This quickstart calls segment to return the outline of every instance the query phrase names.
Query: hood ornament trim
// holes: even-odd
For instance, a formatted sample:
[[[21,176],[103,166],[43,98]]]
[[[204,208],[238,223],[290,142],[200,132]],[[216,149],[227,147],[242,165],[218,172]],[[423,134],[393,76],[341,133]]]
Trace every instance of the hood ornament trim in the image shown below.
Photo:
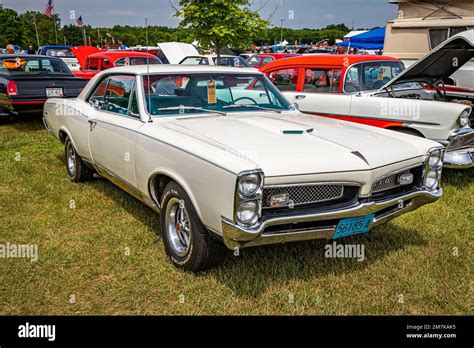
[[[352,151],[351,153],[356,156],[363,160],[367,165],[370,165],[366,158],[358,151]]]

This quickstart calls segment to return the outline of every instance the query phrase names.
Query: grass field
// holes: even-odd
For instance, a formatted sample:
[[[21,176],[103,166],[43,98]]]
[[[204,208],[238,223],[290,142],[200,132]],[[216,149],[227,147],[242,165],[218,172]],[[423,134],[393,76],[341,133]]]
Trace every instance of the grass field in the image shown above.
[[[66,177],[63,146],[46,131],[38,117],[0,126],[0,244],[38,244],[39,259],[0,258],[0,314],[22,315],[71,314],[126,314],[171,315],[318,314],[381,314],[473,314],[474,171],[445,171],[443,181],[445,195],[440,201],[392,221],[364,236],[349,238],[343,242],[364,244],[366,260],[326,258],[324,252],[325,240],[243,250],[238,257],[230,255],[221,267],[200,275],[189,274],[175,269],[167,259],[158,230],[158,218],[154,212],[107,181],[99,179],[87,184],[73,184]]]

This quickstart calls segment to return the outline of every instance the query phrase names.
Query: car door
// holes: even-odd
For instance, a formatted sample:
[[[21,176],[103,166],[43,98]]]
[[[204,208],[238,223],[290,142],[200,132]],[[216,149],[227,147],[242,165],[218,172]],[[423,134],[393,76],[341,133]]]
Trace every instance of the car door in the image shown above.
[[[294,102],[297,103],[302,112],[324,116],[343,118],[349,117],[352,97],[349,95],[339,93],[341,81],[342,69],[334,67],[306,67],[299,72],[302,77],[297,93],[294,94]]]
[[[335,69],[308,68],[294,67],[291,68],[284,68],[270,72],[268,76],[278,89],[283,93],[290,103],[294,103],[298,105],[299,110],[305,113],[316,115],[346,118],[350,114],[351,96],[337,93],[340,82],[341,71],[332,71]]]
[[[94,106],[96,111],[94,117],[90,120],[89,145],[92,158],[98,168],[129,186],[136,187],[136,178],[134,165],[134,152],[137,132],[143,125],[138,112],[136,88],[136,77],[132,75],[109,75],[97,84],[96,89],[89,98],[89,102]]]

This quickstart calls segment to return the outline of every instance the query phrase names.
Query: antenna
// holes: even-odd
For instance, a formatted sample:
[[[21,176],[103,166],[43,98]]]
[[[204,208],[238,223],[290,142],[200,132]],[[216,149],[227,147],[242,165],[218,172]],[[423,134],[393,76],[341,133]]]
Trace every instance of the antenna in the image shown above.
[[[149,57],[150,56],[147,55],[146,59],[147,63],[147,78],[148,98],[148,109],[150,112],[151,113],[152,112],[151,103],[151,93],[150,76]],[[149,46],[148,27],[148,22],[147,18],[145,18],[146,30],[146,37],[147,53],[148,55],[149,54]],[[150,122],[152,122],[152,118],[150,114],[149,121]]]

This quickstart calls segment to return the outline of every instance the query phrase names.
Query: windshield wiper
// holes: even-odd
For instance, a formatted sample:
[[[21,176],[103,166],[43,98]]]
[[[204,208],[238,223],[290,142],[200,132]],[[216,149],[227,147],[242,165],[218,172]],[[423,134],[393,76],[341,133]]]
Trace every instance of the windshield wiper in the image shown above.
[[[198,107],[188,106],[178,106],[176,107],[170,107],[162,108],[158,108],[157,111],[163,111],[182,110],[193,110],[211,113],[213,113],[225,116],[228,115],[224,112],[214,110],[206,109]]]
[[[274,112],[280,114],[283,112],[280,110],[269,108],[264,107],[256,105],[242,104],[243,105],[235,104],[234,105],[224,106],[223,109],[240,108],[255,108],[266,111]]]

